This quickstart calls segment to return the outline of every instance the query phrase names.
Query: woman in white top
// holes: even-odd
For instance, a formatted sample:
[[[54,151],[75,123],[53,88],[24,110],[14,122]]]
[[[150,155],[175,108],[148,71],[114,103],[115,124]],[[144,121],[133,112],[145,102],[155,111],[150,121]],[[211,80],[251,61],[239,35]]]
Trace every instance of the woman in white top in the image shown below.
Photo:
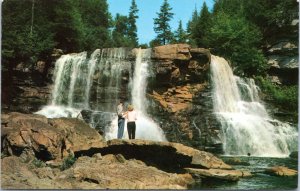
[[[127,128],[129,139],[135,139],[136,124],[135,121],[137,120],[137,116],[135,111],[134,110],[132,105],[128,105],[128,110],[126,114],[127,124]]]

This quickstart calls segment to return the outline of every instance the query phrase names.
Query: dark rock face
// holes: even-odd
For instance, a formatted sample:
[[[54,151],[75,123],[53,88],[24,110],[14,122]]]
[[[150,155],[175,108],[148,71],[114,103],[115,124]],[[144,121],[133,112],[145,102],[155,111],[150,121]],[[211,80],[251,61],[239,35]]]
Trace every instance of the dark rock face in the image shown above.
[[[266,54],[268,59],[268,63],[270,66],[269,74],[273,80],[275,78],[274,82],[278,84],[289,85],[294,85],[298,84],[299,65],[298,52],[298,42],[299,22],[298,18],[294,18],[296,19],[290,24],[291,25],[281,29],[277,34],[270,34],[270,44],[267,49]],[[298,15],[297,13],[294,15]]]

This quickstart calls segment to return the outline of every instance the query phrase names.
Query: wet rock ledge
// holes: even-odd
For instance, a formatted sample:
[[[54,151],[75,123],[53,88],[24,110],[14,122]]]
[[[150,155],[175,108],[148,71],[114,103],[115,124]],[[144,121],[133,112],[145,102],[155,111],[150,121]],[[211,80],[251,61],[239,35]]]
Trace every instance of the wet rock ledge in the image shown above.
[[[82,121],[78,119],[58,118],[60,119],[48,119],[39,115],[15,113],[2,115],[1,126],[1,139],[2,145],[1,152],[1,165],[2,169],[1,176],[2,187],[5,189],[185,189],[189,188],[196,182],[208,179],[216,179],[230,181],[238,181],[238,179],[250,174],[249,172],[242,172],[234,169],[212,154],[207,152],[198,150],[178,143],[164,142],[159,142],[144,140],[116,140],[104,141],[102,137],[98,132]],[[70,164],[67,168],[62,168],[67,162]],[[75,160],[71,164],[70,159]]]

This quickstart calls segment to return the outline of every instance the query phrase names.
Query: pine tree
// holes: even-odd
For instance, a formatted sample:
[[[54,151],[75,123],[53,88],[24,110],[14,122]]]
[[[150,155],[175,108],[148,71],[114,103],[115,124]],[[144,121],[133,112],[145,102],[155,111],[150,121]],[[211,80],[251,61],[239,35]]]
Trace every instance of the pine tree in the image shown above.
[[[187,35],[182,26],[182,22],[180,19],[178,28],[175,32],[175,39],[177,43],[186,43],[187,39]]]
[[[172,41],[173,37],[169,23],[170,20],[172,19],[174,14],[171,12],[170,12],[172,9],[169,4],[167,0],[164,0],[164,2],[160,9],[160,12],[158,13],[158,17],[154,19],[154,30],[157,34],[156,40],[165,45],[167,43],[171,41]]]
[[[136,21],[137,17],[138,19],[137,12],[138,14],[138,9],[135,0],[132,0],[132,1],[128,18],[128,35],[131,42],[131,46],[136,47],[138,46],[137,30]]]
[[[191,20],[188,21],[187,26],[187,33],[188,43],[194,46],[196,46],[195,38],[193,32],[197,22],[199,18],[199,15],[196,7],[195,5],[195,9],[192,15],[192,16]]]
[[[121,15],[117,13],[114,22],[114,28],[112,34],[112,38],[115,47],[129,47],[130,45],[130,40],[128,36],[128,17],[123,15]]]
[[[187,32],[190,34],[195,26],[197,21],[199,17],[198,12],[195,6],[195,9],[192,15],[192,18],[189,22],[188,20],[187,27]]]
[[[211,25],[211,15],[205,2],[204,2],[201,10],[200,15],[196,23],[194,28],[193,26],[192,35],[198,47],[207,47],[207,37],[209,29]]]

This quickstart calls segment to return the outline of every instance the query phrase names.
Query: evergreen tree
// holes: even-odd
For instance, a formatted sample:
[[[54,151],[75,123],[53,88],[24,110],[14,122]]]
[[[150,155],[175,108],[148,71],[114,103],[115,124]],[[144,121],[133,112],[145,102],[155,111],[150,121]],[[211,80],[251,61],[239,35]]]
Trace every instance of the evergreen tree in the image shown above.
[[[100,0],[79,0],[79,4],[78,9],[81,15],[82,20],[83,24],[83,34],[82,45],[81,49],[85,50],[92,51],[98,48],[109,47],[111,46],[111,42],[109,30],[108,30],[111,26],[111,16],[108,10],[108,5],[106,0],[98,1]]]
[[[112,34],[112,39],[115,47],[129,47],[130,45],[130,39],[128,36],[128,18],[129,17],[125,16],[119,14],[116,14],[115,20],[114,23],[114,28]]]
[[[188,21],[187,26],[187,32],[190,34],[193,30],[194,26],[195,26],[197,21],[199,17],[198,12],[195,6],[195,9],[192,15],[192,19]]]
[[[187,35],[182,26],[182,22],[180,19],[178,29],[176,30],[174,36],[175,38],[175,42],[180,43],[186,43],[187,39]]]
[[[156,40],[165,45],[165,44],[170,42],[171,40],[172,42],[173,36],[169,23],[169,22],[173,17],[174,14],[171,11],[172,9],[169,4],[167,0],[164,0],[164,2],[160,9],[160,11],[161,12],[157,13],[158,17],[154,19],[154,30],[157,34]]]
[[[195,40],[193,39],[195,39],[193,35],[193,32],[191,31],[194,31],[195,26],[199,18],[198,12],[196,8],[196,7],[195,5],[195,9],[192,15],[192,16],[191,20],[188,21],[187,26],[187,33],[189,45],[190,43],[193,46],[197,45],[196,44]]]
[[[205,2],[204,2],[201,10],[200,15],[196,22],[194,27],[192,29],[192,37],[195,41],[198,47],[206,47],[208,46],[207,41],[207,36],[209,36],[208,32],[210,28],[211,24],[211,15]]]
[[[131,42],[131,46],[133,47],[137,47],[138,45],[137,31],[136,20],[139,17],[137,16],[138,10],[135,0],[132,0],[132,1],[128,18],[128,35]]]
[[[74,52],[80,50],[83,44],[82,45],[82,40],[84,37],[84,28],[82,20],[81,15],[77,8],[78,8],[79,3],[78,1],[70,0],[56,0],[56,5],[54,11],[55,15],[54,20],[55,26],[54,24],[55,38],[54,36],[56,42],[58,42],[58,46],[66,52]]]

